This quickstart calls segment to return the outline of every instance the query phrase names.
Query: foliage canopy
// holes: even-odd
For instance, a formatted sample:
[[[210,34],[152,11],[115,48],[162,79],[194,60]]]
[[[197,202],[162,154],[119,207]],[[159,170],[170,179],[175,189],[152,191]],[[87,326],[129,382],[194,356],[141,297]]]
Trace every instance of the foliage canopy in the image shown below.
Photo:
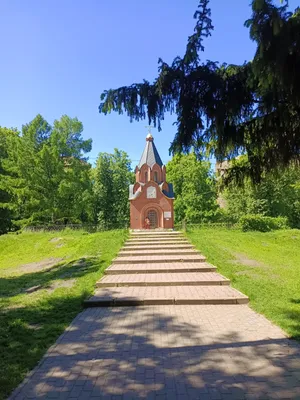
[[[208,0],[200,0],[194,16],[196,23],[193,34],[189,37],[184,55],[175,58],[170,65],[159,58],[158,77],[151,83],[146,80],[116,89],[107,90],[102,93],[99,112],[106,114],[115,111],[121,114],[125,111],[131,120],[147,119],[160,129],[166,112],[177,113],[177,130],[170,149],[171,153],[187,152],[193,147],[197,152],[208,151],[219,160],[231,158],[243,153],[248,153],[248,163],[236,170],[237,173],[250,176],[253,181],[260,181],[261,174],[278,166],[284,166],[299,160],[300,142],[300,76],[298,72],[300,67],[300,10],[296,9],[294,13],[289,12],[286,1],[276,6],[272,0],[252,0],[252,16],[245,24],[250,30],[250,38],[257,44],[253,60],[242,65],[231,65],[210,61],[202,62],[199,55],[204,49],[203,42],[205,38],[211,35],[213,28]]]
[[[5,233],[10,230],[30,225],[59,225],[87,223],[100,226],[101,228],[124,227],[129,223],[128,185],[131,181],[130,162],[126,153],[115,149],[114,154],[100,153],[94,169],[88,162],[86,155],[91,149],[91,140],[86,140],[82,137],[83,125],[77,118],[71,118],[65,115],[50,125],[41,115],[37,115],[32,121],[22,126],[22,132],[0,127],[0,234]]]
[[[7,202],[2,204],[4,210],[10,210],[17,226],[22,226],[26,224],[56,222],[60,219],[64,222],[74,222],[82,220],[87,220],[88,216],[86,212],[85,198],[89,190],[89,174],[90,166],[83,157],[83,153],[91,150],[91,140],[82,140],[81,133],[83,129],[82,123],[65,115],[55,121],[53,127],[48,124],[41,115],[37,115],[34,120],[22,127],[22,134],[6,134],[6,153],[2,163],[3,172],[0,176],[0,186],[4,192],[8,193]]]
[[[176,196],[174,206],[176,222],[185,221],[192,223],[197,223],[213,221],[217,218],[219,208],[217,204],[217,192],[216,183],[212,173],[208,162],[202,162],[197,159],[195,153],[191,153],[187,155],[175,155],[171,161],[167,164],[167,177],[169,181],[173,183]]]
[[[300,228],[300,170],[299,166],[291,166],[281,170],[267,173],[262,176],[260,183],[253,185],[249,178],[244,178],[242,186],[238,187],[231,181],[224,190],[222,196],[225,200],[227,213],[231,220],[235,222],[239,220],[244,214],[258,214],[263,216],[276,217],[286,217],[291,227]],[[235,165],[243,164],[247,161],[244,156],[235,161]]]
[[[123,228],[128,225],[129,217],[129,211],[128,190],[129,184],[133,182],[134,177],[131,171],[131,162],[126,152],[114,148],[114,154],[104,153],[99,153],[96,166],[93,172],[93,188],[95,211],[95,216],[99,226],[106,229],[109,228]]]

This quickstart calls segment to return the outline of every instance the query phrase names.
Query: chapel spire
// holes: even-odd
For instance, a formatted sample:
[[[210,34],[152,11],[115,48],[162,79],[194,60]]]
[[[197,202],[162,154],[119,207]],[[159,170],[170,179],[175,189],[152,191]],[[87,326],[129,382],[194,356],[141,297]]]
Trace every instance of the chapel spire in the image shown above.
[[[142,168],[142,165],[147,164],[152,169],[153,165],[158,164],[162,168],[163,164],[156,147],[154,143],[154,139],[151,133],[149,132],[146,137],[146,144],[139,163],[138,168]]]

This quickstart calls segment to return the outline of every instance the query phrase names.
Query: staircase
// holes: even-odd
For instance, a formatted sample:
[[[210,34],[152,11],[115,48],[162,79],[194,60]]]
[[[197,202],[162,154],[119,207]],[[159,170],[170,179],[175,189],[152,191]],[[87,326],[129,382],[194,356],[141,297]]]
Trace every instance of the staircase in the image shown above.
[[[105,274],[97,283],[95,294],[84,303],[85,307],[128,306],[145,305],[180,304],[243,304],[248,303],[248,297],[231,287],[229,280],[216,272],[216,267],[206,262],[206,258],[194,248],[180,232],[172,231],[140,231],[131,233],[130,237],[113,262],[111,266],[106,269]]]

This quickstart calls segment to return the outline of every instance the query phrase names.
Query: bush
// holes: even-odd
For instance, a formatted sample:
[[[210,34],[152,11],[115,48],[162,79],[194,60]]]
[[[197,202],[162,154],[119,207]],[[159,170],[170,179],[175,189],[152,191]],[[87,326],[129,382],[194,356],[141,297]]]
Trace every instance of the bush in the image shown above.
[[[259,215],[246,215],[240,218],[240,224],[243,231],[254,231],[267,232],[273,230],[284,229],[288,228],[288,221],[286,217],[270,217]]]
[[[227,210],[223,208],[219,208],[221,209],[218,209],[216,215],[217,217],[216,222],[220,223],[229,224],[233,225],[239,222],[239,218],[237,217]]]

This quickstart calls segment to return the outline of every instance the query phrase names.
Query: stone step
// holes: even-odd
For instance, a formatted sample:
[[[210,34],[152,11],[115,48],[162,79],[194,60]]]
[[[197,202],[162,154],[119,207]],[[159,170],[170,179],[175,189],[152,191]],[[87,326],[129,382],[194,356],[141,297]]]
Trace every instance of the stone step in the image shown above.
[[[144,234],[142,235],[130,235],[129,238],[134,239],[163,239],[167,238],[171,239],[176,238],[184,238],[184,236],[180,234],[172,235],[160,235]]]
[[[130,250],[122,250],[118,253],[118,257],[136,256],[155,255],[166,255],[164,256],[173,255],[196,255],[200,253],[192,248],[193,249],[180,249],[176,248],[170,249],[166,249],[162,247],[163,248],[157,249],[150,249],[142,250],[138,249]]]
[[[134,286],[175,286],[186,285],[192,286],[225,285],[229,285],[231,281],[219,274],[214,272],[191,272],[189,273],[165,273],[131,274],[109,275],[105,276],[95,284],[98,287],[111,287]]]
[[[187,239],[186,238],[182,236],[183,237],[159,237],[161,238],[155,237],[146,237],[134,238],[130,237],[129,236],[128,241],[133,242],[137,242],[137,241],[141,242],[154,243],[159,242],[164,243],[168,241],[180,242],[181,241],[187,241]]]
[[[84,302],[84,307],[128,306],[148,305],[171,304],[244,304],[248,303],[248,297],[229,286],[223,285],[217,286],[156,286],[134,287],[126,287],[100,288],[96,290],[95,294]]]
[[[173,263],[169,262],[167,263],[149,263],[137,264],[116,264],[112,265],[105,270],[105,275],[126,274],[164,273],[175,273],[182,272],[186,273],[193,272],[211,272],[216,271],[216,267],[206,262],[198,262],[200,263],[191,262]]]
[[[156,263],[183,262],[201,262],[207,260],[204,256],[199,254],[195,252],[195,254],[193,255],[155,255],[133,256],[126,256],[118,257],[113,260],[113,264],[125,264]]]
[[[174,243],[172,244],[179,243],[189,243],[187,239],[183,237],[180,237],[176,238],[151,238],[133,239],[129,238],[126,242],[127,243],[154,243],[152,244],[159,243],[163,243],[161,244],[170,243]]]
[[[134,250],[149,250],[149,251],[161,249],[171,250],[172,249],[194,249],[194,246],[190,244],[186,243],[187,244],[162,244],[158,243],[154,244],[149,243],[149,244],[144,243],[146,244],[140,243],[142,244],[125,244],[122,249],[122,252],[130,252]]]
[[[160,236],[169,235],[171,236],[182,235],[182,232],[176,231],[166,231],[162,230],[158,231],[152,230],[144,230],[140,231],[134,231],[130,232],[130,235],[135,236],[150,236],[148,235],[155,236]]]

